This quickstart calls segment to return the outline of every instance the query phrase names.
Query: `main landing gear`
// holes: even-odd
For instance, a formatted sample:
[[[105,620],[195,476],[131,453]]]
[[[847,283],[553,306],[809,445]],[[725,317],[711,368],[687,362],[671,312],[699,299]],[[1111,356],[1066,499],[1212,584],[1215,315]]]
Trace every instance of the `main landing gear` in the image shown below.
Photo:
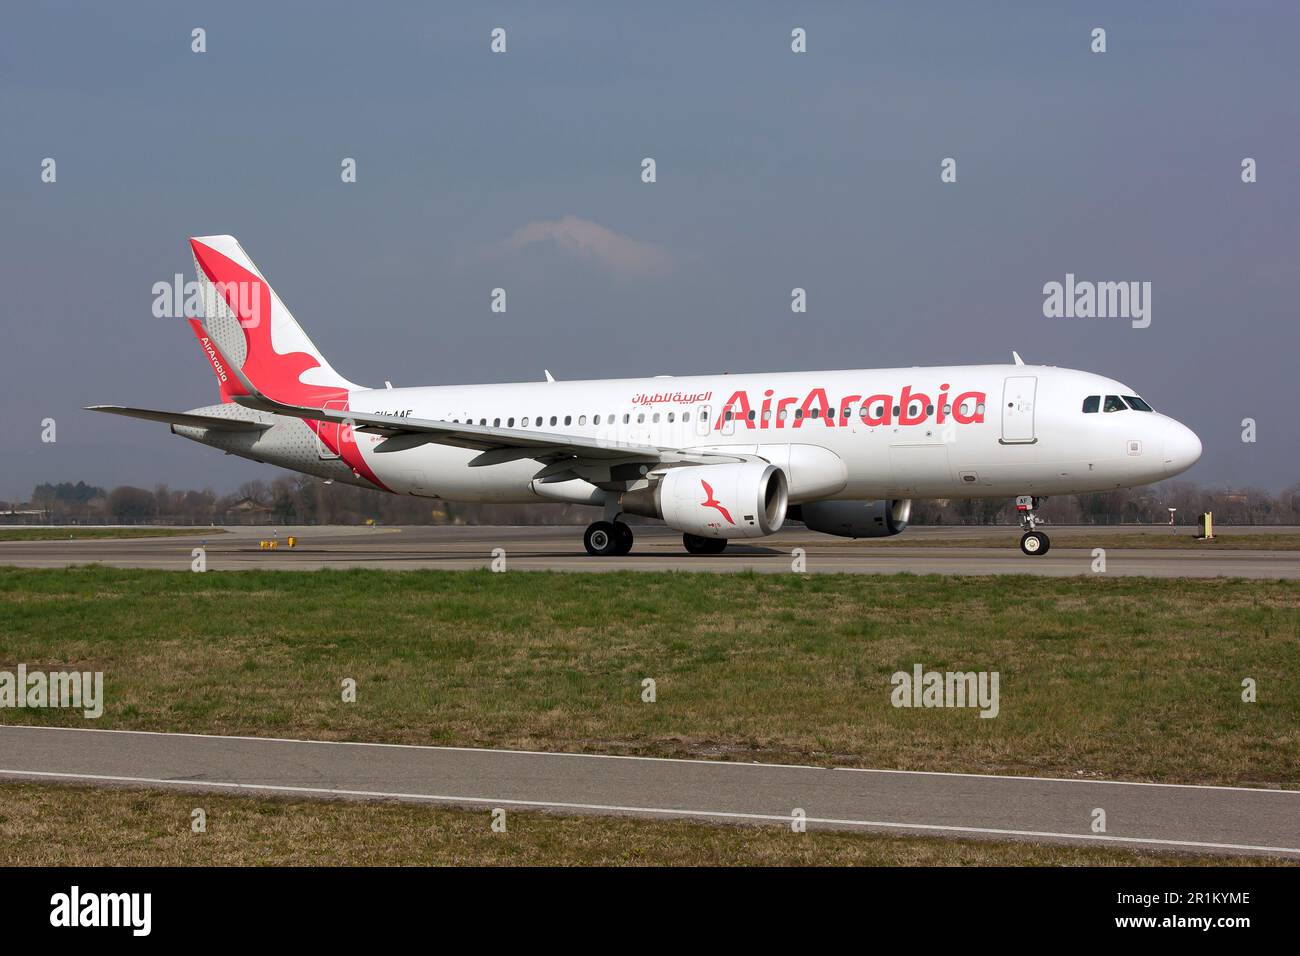
[[[1046,554],[1050,547],[1050,538],[1044,533],[1035,529],[1040,520],[1034,513],[1041,499],[1031,496],[1017,496],[1016,506],[1024,532],[1020,541],[1020,548],[1024,554],[1031,556],[1040,556]]]
[[[634,537],[631,528],[625,523],[617,520],[609,521],[602,520],[591,524],[584,533],[584,545],[588,554],[595,556],[621,556],[629,554],[633,545]]]
[[[719,554],[723,552],[728,544],[726,539],[704,537],[687,533],[683,535],[683,544],[687,552],[693,555],[700,555]]]

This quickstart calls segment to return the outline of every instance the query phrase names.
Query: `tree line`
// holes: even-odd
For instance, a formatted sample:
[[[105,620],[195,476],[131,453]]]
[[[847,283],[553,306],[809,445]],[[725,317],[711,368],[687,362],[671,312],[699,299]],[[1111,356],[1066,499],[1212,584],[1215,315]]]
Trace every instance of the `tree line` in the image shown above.
[[[298,475],[283,475],[271,481],[247,481],[230,494],[220,495],[213,490],[174,490],[163,484],[150,489],[128,486],[103,489],[80,481],[38,484],[28,502],[0,502],[0,519],[6,523],[223,525],[232,524],[363,524],[369,521],[384,525],[469,524],[535,525],[588,523],[598,516],[598,508],[558,504],[523,505],[458,503],[384,493]],[[1194,524],[1202,511],[1214,512],[1216,523],[1230,525],[1300,525],[1300,482],[1278,493],[1252,488],[1229,490],[1176,480],[1136,489],[1053,497],[1043,502],[1039,513],[1051,524],[1168,524],[1172,513],[1175,524]],[[943,499],[914,501],[912,523],[931,525],[1004,525],[1017,523],[1013,501],[1006,499]]]

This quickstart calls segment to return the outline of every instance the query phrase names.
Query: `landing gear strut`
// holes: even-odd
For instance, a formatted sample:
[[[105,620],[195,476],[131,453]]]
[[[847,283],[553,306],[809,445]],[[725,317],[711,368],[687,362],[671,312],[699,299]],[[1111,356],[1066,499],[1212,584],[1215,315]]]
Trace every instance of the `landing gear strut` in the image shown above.
[[[630,553],[634,540],[633,532],[625,522],[616,521],[599,521],[589,525],[584,534],[584,545],[588,554],[595,556],[622,556]]]
[[[1050,547],[1050,539],[1045,533],[1035,530],[1041,519],[1036,516],[1035,511],[1041,499],[1033,496],[1017,496],[1016,506],[1024,532],[1020,541],[1020,548],[1024,554],[1031,556],[1040,556],[1046,554]]]
[[[726,539],[704,537],[685,533],[683,537],[684,546],[688,553],[695,555],[716,554],[722,553],[728,544]]]

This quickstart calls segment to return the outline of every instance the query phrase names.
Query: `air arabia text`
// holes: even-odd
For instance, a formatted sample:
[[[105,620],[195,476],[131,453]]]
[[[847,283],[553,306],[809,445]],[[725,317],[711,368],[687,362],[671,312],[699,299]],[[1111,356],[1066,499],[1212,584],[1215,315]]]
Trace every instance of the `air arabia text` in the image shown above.
[[[730,420],[737,420],[747,428],[799,428],[809,421],[820,422],[827,427],[847,426],[856,410],[865,426],[919,425],[933,418],[937,424],[944,424],[950,420],[958,424],[984,423],[986,393],[979,391],[960,392],[950,399],[950,384],[943,383],[934,397],[909,385],[904,387],[896,400],[892,394],[846,395],[835,404],[830,401],[824,388],[814,388],[801,400],[796,396],[783,397],[774,401],[775,395],[772,389],[765,390],[756,410],[746,390],[738,390],[728,399],[715,423],[714,430],[722,430]]]

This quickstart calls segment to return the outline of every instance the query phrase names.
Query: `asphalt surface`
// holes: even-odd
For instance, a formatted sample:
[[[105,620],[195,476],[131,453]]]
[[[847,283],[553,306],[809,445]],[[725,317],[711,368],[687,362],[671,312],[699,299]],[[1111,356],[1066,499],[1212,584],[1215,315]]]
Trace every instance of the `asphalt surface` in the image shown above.
[[[1300,791],[1186,786],[1059,779],[820,768],[782,765],[449,748],[6,726],[0,728],[0,779],[267,794],[314,798],[418,801],[467,807],[557,811],[569,814],[608,814],[789,826],[800,809],[809,829],[832,828],[920,835],[1004,839],[1239,855],[1266,855],[1300,859]],[[1105,810],[1106,832],[1091,832],[1095,809]]]
[[[791,572],[796,548],[803,548],[807,572],[985,574],[1092,575],[1093,555],[1089,549],[1070,547],[1071,537],[1132,533],[1134,528],[1049,529],[1053,543],[1049,554],[1027,558],[1018,549],[1019,533],[1015,528],[921,527],[889,540],[853,541],[794,529],[752,543],[732,542],[721,556],[686,555],[679,535],[660,526],[635,526],[636,549],[627,557],[594,558],[584,553],[581,527],[367,527],[241,528],[192,536],[103,540],[4,541],[0,535],[0,566],[55,567],[92,563],[124,567],[189,570],[194,547],[204,547],[208,570],[271,569],[305,570],[362,567],[402,570],[424,568],[457,570],[490,567],[494,549],[503,549],[506,569],[588,571],[647,570]],[[1300,551],[1211,551],[1193,541],[1191,529],[1181,528],[1187,549],[1109,549],[1105,574],[1180,577],[1300,578]],[[1005,537],[1004,548],[911,546],[907,543],[973,537]],[[1274,528],[1233,528],[1232,534],[1297,530]],[[281,545],[275,550],[263,550],[258,542],[274,537]],[[290,534],[299,538],[295,549],[284,547]]]

